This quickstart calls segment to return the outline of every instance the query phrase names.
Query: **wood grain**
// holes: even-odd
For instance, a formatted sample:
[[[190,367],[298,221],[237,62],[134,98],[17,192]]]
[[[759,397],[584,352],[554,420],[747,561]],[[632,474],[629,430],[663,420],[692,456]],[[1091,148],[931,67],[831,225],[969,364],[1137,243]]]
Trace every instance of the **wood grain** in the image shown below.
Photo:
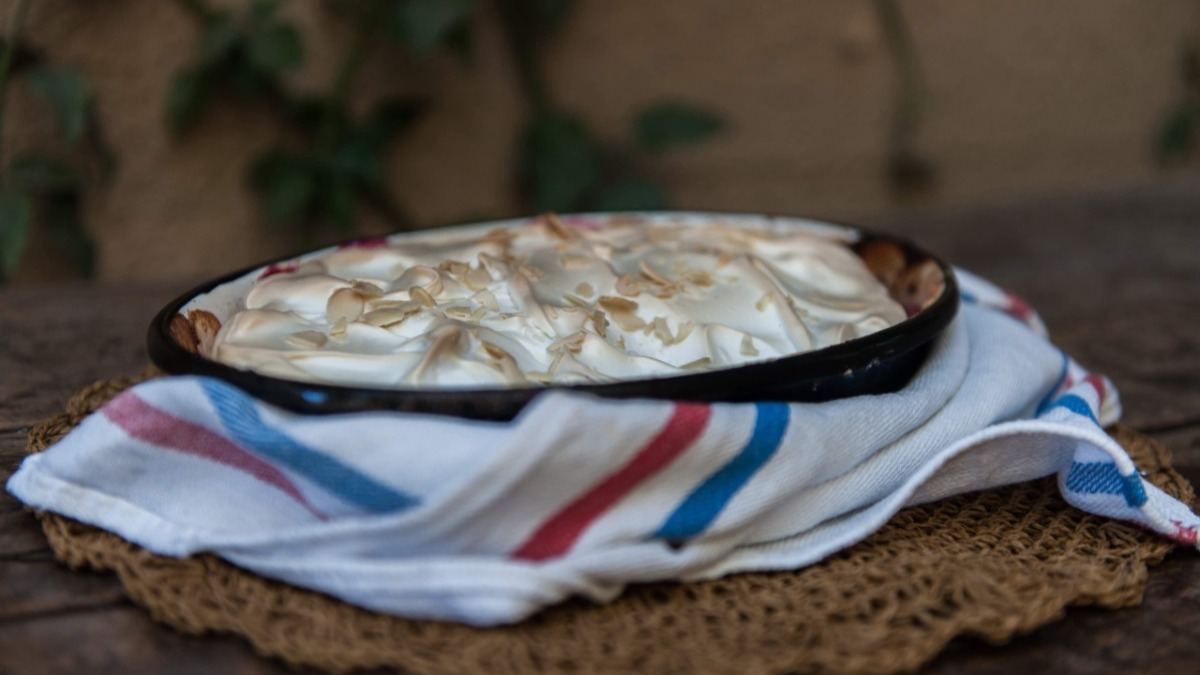
[[[1128,423],[1150,434],[1174,452],[1176,466],[1194,483],[1200,483],[1200,305],[1200,180],[1095,194],[1063,196],[970,210],[916,211],[867,223],[878,229],[905,234],[957,264],[984,275],[1025,297],[1042,313],[1056,341],[1087,366],[1111,376],[1121,391]],[[157,625],[120,596],[118,583],[111,575],[71,572],[53,563],[35,520],[6,494],[0,495],[0,673],[131,672],[180,672],[283,673],[283,666],[255,657],[242,641],[228,636],[187,637]],[[58,412],[70,393],[96,379],[136,372],[145,365],[144,333],[154,311],[190,284],[168,285],[73,285],[0,289],[0,480],[7,479],[22,457],[28,426]],[[1119,611],[1072,609],[1064,620],[1000,647],[959,639],[927,669],[935,673],[1058,672],[1062,673],[1193,672],[1200,655],[1194,627],[1200,624],[1200,555],[1180,550],[1152,572],[1143,606]]]

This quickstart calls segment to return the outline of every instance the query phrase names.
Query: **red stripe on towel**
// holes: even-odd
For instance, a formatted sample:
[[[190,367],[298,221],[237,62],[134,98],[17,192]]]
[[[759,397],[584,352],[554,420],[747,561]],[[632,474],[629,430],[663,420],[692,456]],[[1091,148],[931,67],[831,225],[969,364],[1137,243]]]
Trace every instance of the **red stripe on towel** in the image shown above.
[[[216,462],[242,471],[288,495],[320,519],[326,520],[327,516],[312,506],[296,486],[278,469],[234,444],[218,434],[202,426],[172,416],[150,405],[131,392],[125,392],[101,409],[104,416],[132,437],[153,445]]]
[[[591,524],[640,484],[663,468],[682,453],[700,436],[712,415],[709,405],[676,403],[671,416],[661,431],[643,447],[624,465],[548,519],[512,554],[515,558],[535,561],[547,559],[565,554]]]

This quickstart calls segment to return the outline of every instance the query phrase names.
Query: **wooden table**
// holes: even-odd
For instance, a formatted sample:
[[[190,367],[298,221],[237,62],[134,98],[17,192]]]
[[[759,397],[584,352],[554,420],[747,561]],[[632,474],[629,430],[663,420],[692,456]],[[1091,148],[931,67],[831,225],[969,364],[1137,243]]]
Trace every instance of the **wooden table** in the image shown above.
[[[1174,452],[1176,467],[1195,484],[1200,483],[1200,176],[1186,176],[1158,185],[1029,200],[986,208],[926,211],[870,220],[866,225],[907,235],[954,262],[982,274],[1025,297],[1042,312],[1057,342],[1086,365],[1111,376],[1126,405],[1126,422],[1161,441]],[[117,579],[108,574],[70,572],[55,563],[33,518],[8,493],[0,494],[0,673],[78,672],[285,673],[283,666],[254,656],[245,643],[232,636],[187,637],[152,622],[143,611],[123,598]],[[154,311],[187,286],[183,284],[75,284],[0,289],[0,481],[7,479],[22,457],[26,433],[32,424],[59,411],[70,394],[90,381],[138,371],[145,363],[143,331]],[[934,673],[1095,672],[1198,672],[1200,659],[1200,553],[1178,550],[1152,572],[1143,606],[1119,611],[1071,609],[1064,620],[998,648],[959,638],[927,669]]]

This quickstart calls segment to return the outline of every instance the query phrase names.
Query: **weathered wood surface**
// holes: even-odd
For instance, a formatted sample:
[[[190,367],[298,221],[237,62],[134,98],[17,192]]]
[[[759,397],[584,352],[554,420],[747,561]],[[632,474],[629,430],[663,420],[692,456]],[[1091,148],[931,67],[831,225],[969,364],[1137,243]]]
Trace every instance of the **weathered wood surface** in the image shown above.
[[[1088,366],[1112,376],[1123,396],[1128,424],[1152,434],[1174,452],[1176,466],[1195,483],[1200,483],[1200,207],[1200,180],[1188,179],[1165,185],[1028,201],[984,209],[918,212],[867,223],[875,228],[905,234],[956,263],[984,275],[1022,295],[1042,312],[1057,342]],[[281,673],[283,666],[254,656],[242,641],[231,636],[188,637],[152,622],[143,611],[124,600],[113,575],[71,572],[55,564],[35,521],[7,494],[0,494],[0,674],[86,672]],[[6,480],[19,462],[28,426],[59,411],[69,394],[96,379],[135,372],[145,365],[144,332],[152,313],[188,284],[168,285],[68,285],[0,289],[0,481]],[[1103,672],[1194,672],[1200,660],[1200,554],[1180,550],[1152,571],[1144,605],[1115,612],[1075,608],[1061,621],[999,648],[961,638],[927,668],[934,673]]]

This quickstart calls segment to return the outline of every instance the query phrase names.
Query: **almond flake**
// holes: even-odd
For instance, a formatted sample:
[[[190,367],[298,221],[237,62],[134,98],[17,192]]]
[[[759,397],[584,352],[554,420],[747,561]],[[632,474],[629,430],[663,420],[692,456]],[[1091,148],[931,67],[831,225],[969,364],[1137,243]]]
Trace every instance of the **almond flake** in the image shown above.
[[[542,221],[543,224],[549,232],[560,239],[572,239],[576,237],[575,233],[565,226],[557,214],[552,212],[542,215]]]
[[[696,324],[690,320],[681,324],[677,333],[674,339],[674,343],[681,343],[694,331]]]
[[[459,319],[466,319],[470,317],[470,313],[471,311],[469,307],[459,305],[444,308],[443,313],[449,317]]]
[[[413,314],[419,311],[420,306],[414,302],[407,302],[370,311],[361,316],[360,321],[369,325],[386,328],[400,323]]]
[[[640,287],[636,280],[626,275],[621,275],[617,280],[615,286],[615,290],[622,295],[632,297],[636,297],[640,292]]]
[[[566,269],[575,269],[589,266],[593,263],[593,259],[590,255],[572,252],[568,252],[560,256],[562,266]]]
[[[600,307],[610,312],[633,312],[639,307],[638,303],[624,298],[613,296],[602,295],[598,298],[597,303]]]
[[[290,335],[285,338],[285,342],[290,345],[303,349],[317,349],[323,346],[327,341],[326,335],[317,331],[301,331]]]
[[[473,296],[474,300],[489,311],[498,312],[500,308],[496,296],[490,291],[485,289],[478,292]]]
[[[607,338],[607,329],[608,321],[603,311],[599,310],[595,310],[589,315],[596,333],[603,338]]]
[[[353,281],[352,289],[365,299],[372,299],[382,297],[384,294],[383,290],[376,285],[365,281]]]
[[[493,280],[492,275],[482,266],[470,268],[463,277],[464,283],[473,290],[480,290],[485,288],[491,284]]]
[[[744,334],[741,343],[740,353],[745,356],[751,357],[755,357],[759,355],[759,351],[754,347],[753,337],[749,334]]]
[[[593,286],[587,282],[582,282],[576,286],[575,290],[578,295],[584,297],[589,297],[595,294]]]
[[[565,293],[562,299],[569,304],[577,307],[590,308],[591,304],[582,298],[570,293]]]
[[[436,306],[436,302],[432,295],[424,288],[420,286],[414,286],[409,289],[410,298],[426,307],[432,307]]]
[[[761,312],[766,310],[766,308],[775,302],[775,293],[766,293],[757,301],[755,306],[757,310]]]
[[[652,268],[644,259],[639,262],[639,268],[641,271],[643,276],[655,284],[666,286],[671,284],[672,282],[664,277]]]
[[[469,318],[473,323],[479,323],[485,317],[487,312],[487,307],[479,306],[472,312]]]
[[[658,316],[651,323],[655,336],[665,345],[672,344],[673,338],[666,320],[664,317]]]
[[[680,368],[686,370],[702,368],[710,366],[713,360],[709,357],[704,357],[682,365]]]
[[[333,292],[327,302],[326,311],[327,319],[333,322],[343,321],[347,322],[356,320],[363,312],[365,305],[364,297],[352,288],[343,288]]]

